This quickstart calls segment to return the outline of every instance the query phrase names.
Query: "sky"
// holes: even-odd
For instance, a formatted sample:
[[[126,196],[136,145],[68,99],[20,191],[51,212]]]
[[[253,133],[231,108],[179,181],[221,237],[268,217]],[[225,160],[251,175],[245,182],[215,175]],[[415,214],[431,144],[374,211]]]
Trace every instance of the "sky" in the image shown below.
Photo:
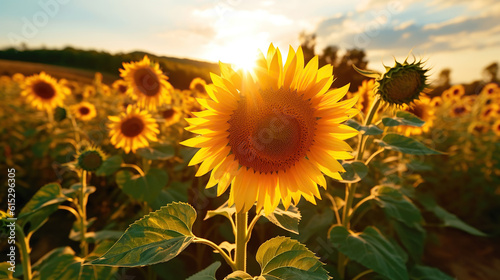
[[[36,0],[16,1],[0,0],[0,48],[25,44],[30,48],[44,47],[57,48],[72,46],[77,48],[102,50],[114,53],[140,50],[162,55],[216,62],[221,61],[238,65],[248,64],[254,58],[257,48],[265,53],[271,42],[286,54],[290,45],[295,49],[299,46],[299,32],[316,33],[316,50],[318,54],[328,45],[338,46],[342,50],[357,47],[366,51],[370,69],[382,71],[383,64],[391,66],[395,58],[401,61],[409,54],[425,61],[435,79],[443,68],[451,68],[451,83],[465,83],[484,78],[481,71],[492,62],[500,62],[500,1],[494,0],[435,0],[417,1],[399,0],[395,1],[365,0],[338,1],[334,0],[182,0],[116,0],[94,1],[72,0]]]

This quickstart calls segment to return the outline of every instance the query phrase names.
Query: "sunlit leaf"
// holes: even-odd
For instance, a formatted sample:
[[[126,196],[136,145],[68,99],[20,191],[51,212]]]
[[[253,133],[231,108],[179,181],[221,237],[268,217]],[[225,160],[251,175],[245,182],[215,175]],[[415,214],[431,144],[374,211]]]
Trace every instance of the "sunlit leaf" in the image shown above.
[[[345,183],[355,183],[361,181],[368,173],[368,168],[363,162],[359,161],[353,161],[351,162],[345,162],[341,165],[344,167],[345,171],[344,173],[341,173],[341,175],[344,180],[338,182]]]
[[[189,245],[195,237],[191,230],[197,214],[194,208],[188,204],[184,203],[172,203],[148,215],[132,224],[125,232],[119,240],[101,257],[91,262],[92,264],[97,265],[131,267],[149,265],[167,261],[175,257]]]
[[[412,126],[420,127],[426,122],[424,121],[413,114],[409,112],[403,111],[399,111],[396,113],[396,117],[390,118],[383,118],[382,121],[383,124],[388,127],[401,125]]]
[[[314,279],[330,279],[327,272],[323,267],[323,265],[315,254],[309,250],[302,244],[295,240],[285,237],[276,237],[267,241],[260,246],[256,254],[256,259],[261,267],[261,276],[268,280],[275,280],[282,279],[291,280]]]
[[[426,155],[441,154],[441,153],[426,146],[420,142],[412,138],[411,138],[397,134],[387,134],[380,140],[376,140],[380,146],[385,148],[389,150],[392,150],[408,154],[419,155]]]
[[[243,271],[235,271],[224,278],[224,280],[253,280],[254,278],[250,275],[247,273]],[[258,280],[260,280],[259,278]]]
[[[291,205],[286,211],[282,205],[279,205],[270,215],[265,217],[274,224],[286,230],[296,234],[299,234],[298,226],[301,218],[301,215],[297,207]],[[263,215],[263,210],[262,213]]]
[[[187,280],[217,280],[215,276],[217,270],[220,266],[221,264],[220,262],[216,262],[199,272],[186,279]]]
[[[330,230],[330,241],[336,248],[350,259],[357,262],[374,271],[390,279],[398,280],[401,279],[408,279],[408,274],[404,260],[400,255],[398,249],[390,242],[376,229],[372,227],[368,227],[361,233],[357,233],[349,232],[344,226],[336,225]]]

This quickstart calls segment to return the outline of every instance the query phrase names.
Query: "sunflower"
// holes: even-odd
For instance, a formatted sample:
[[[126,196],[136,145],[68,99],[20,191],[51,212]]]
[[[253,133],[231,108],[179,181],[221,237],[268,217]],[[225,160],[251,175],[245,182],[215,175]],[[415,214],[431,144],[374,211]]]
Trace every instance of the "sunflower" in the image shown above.
[[[157,141],[157,136],[159,132],[158,125],[148,112],[144,110],[140,110],[139,108],[132,108],[132,106],[128,106],[125,112],[118,116],[110,116],[108,117],[111,122],[108,126],[110,130],[111,142],[116,148],[123,148],[126,153],[133,152],[140,148],[149,146],[149,141]]]
[[[25,76],[21,73],[16,73],[12,76],[12,80],[17,83],[19,84],[23,83],[23,82],[25,78]]]
[[[171,107],[171,108],[160,111],[160,115],[163,117],[166,126],[170,126],[178,122],[182,116],[182,112],[178,109],[175,107]]]
[[[434,108],[440,107],[443,103],[443,99],[439,96],[436,96],[432,98],[430,102],[430,106]]]
[[[95,106],[93,104],[86,102],[81,102],[71,107],[73,113],[75,117],[83,121],[87,121],[92,119],[97,115],[96,112]]]
[[[359,96],[358,106],[361,111],[366,115],[367,114],[371,104],[372,104],[374,98],[374,94],[373,91],[375,84],[375,80],[373,79],[369,79],[371,80],[363,80],[362,85],[358,87],[358,90],[356,94],[360,95]]]
[[[31,103],[31,105],[39,110],[45,110],[52,111],[55,107],[63,105],[63,101],[69,92],[62,87],[58,84],[56,79],[50,76],[43,72],[39,74],[35,74],[26,78],[21,86],[22,91],[21,94],[22,96],[26,97],[27,102]]]
[[[490,105],[486,105],[481,112],[481,118],[484,120],[489,120],[493,118],[497,113],[500,109],[500,106],[497,104],[488,104]]]
[[[498,84],[494,83],[488,83],[482,88],[481,93],[481,94],[486,95],[491,95],[500,93],[500,88]]]
[[[468,127],[468,132],[475,135],[478,135],[486,133],[489,129],[488,125],[487,123],[477,122],[472,122]]]
[[[128,84],[127,94],[137,101],[138,107],[150,110],[154,110],[159,106],[163,104],[169,104],[171,101],[171,93],[173,89],[172,85],[166,80],[168,79],[161,71],[158,63],[152,63],[148,57],[145,55],[142,61],[129,63],[123,63],[124,69],[120,69],[120,75]]]
[[[459,84],[460,85],[455,85],[450,88],[444,92],[445,98],[445,99],[449,100],[458,99],[464,95],[465,94],[465,90],[464,86]]]
[[[107,157],[103,151],[98,147],[90,146],[85,149],[77,154],[76,159],[77,163],[77,167],[90,172],[95,171],[100,168]]]
[[[114,89],[118,92],[122,94],[124,94],[126,93],[128,89],[127,84],[128,83],[121,79],[120,79],[113,82],[112,87]]]
[[[213,84],[205,86],[211,99],[197,99],[207,110],[195,113],[196,118],[186,119],[190,125],[186,130],[202,135],[185,141],[182,145],[201,148],[191,160],[190,165],[201,163],[196,175],[201,176],[212,170],[207,189],[218,184],[217,194],[221,195],[231,185],[228,204],[235,205],[237,212],[247,212],[257,201],[257,213],[263,208],[266,215],[272,212],[281,200],[287,209],[291,203],[297,204],[302,196],[312,203],[316,203],[315,198],[321,199],[317,185],[327,188],[323,173],[333,178],[341,180],[340,172],[344,172],[343,166],[336,160],[351,158],[351,147],[343,141],[358,134],[356,130],[340,123],[356,115],[359,110],[352,108],[357,103],[357,97],[339,102],[348,91],[349,85],[329,91],[333,78],[333,66],[327,65],[318,70],[318,59],[316,55],[304,68],[304,56],[300,46],[296,52],[290,47],[284,68],[280,51],[271,44],[266,58],[261,52],[253,73],[236,72],[227,64],[219,63],[221,76],[211,74]]]
[[[419,100],[414,101],[413,105],[404,105],[403,110],[411,113],[426,122],[420,127],[410,126],[398,126],[398,131],[404,132],[406,136],[417,135],[424,133],[429,131],[430,127],[432,127],[434,118],[434,113],[433,108],[430,104],[431,102],[429,98],[422,95]]]
[[[206,81],[201,78],[197,77],[192,80],[189,87],[190,90],[194,90],[202,93],[206,93],[205,87],[206,85]]]
[[[451,109],[451,113],[450,111],[451,116],[455,117],[459,117],[464,115],[470,112],[471,110],[471,109],[467,104],[461,103],[457,103],[452,106]]]
[[[500,120],[498,120],[493,124],[492,129],[497,136],[500,136]]]
[[[96,91],[95,86],[85,85],[82,93],[83,98],[87,99],[88,98],[95,95]]]

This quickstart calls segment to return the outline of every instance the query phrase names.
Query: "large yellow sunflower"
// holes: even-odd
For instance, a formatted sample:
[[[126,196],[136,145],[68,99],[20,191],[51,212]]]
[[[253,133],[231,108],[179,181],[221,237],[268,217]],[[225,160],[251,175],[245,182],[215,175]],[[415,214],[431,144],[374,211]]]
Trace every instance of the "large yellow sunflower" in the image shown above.
[[[345,171],[337,159],[351,159],[351,147],[343,141],[358,134],[356,130],[340,123],[356,115],[359,110],[352,108],[357,102],[357,97],[339,102],[348,91],[349,85],[329,91],[333,78],[333,66],[327,65],[318,70],[318,56],[314,57],[304,68],[304,56],[300,46],[296,53],[291,46],[284,67],[280,51],[271,44],[266,57],[261,53],[252,74],[241,71],[235,72],[229,65],[220,63],[221,76],[211,74],[213,84],[205,86],[211,99],[197,99],[208,110],[193,113],[197,118],[186,119],[191,126],[186,130],[202,135],[183,141],[184,145],[201,148],[191,160],[190,165],[201,163],[196,175],[201,176],[212,170],[207,189],[218,184],[217,194],[221,195],[231,185],[228,205],[235,205],[238,212],[248,211],[256,201],[258,213],[263,207],[266,215],[272,212],[281,200],[286,208],[292,203],[297,204],[302,196],[314,204],[316,198],[321,199],[317,184],[326,188],[325,174],[336,179],[341,179],[339,172]]]
[[[126,93],[135,100],[137,100],[137,104],[140,108],[144,108],[148,110],[154,110],[159,106],[163,104],[169,104],[171,101],[171,92],[173,89],[172,85],[167,80],[168,78],[163,74],[159,67],[159,63],[152,63],[148,57],[145,55],[142,61],[129,63],[123,63],[124,69],[120,69],[120,76],[127,82],[129,86]]]
[[[93,119],[97,114],[96,115],[96,110],[94,105],[90,103],[86,102],[79,102],[81,103],[72,106],[71,108],[73,113],[75,117],[81,120],[86,121]]]
[[[25,97],[27,102],[31,103],[31,105],[39,110],[44,110],[51,111],[58,106],[63,106],[63,101],[69,92],[59,85],[56,79],[50,76],[43,72],[39,73],[26,78],[21,86],[22,90],[21,95]]]
[[[135,152],[137,149],[149,146],[149,141],[157,141],[157,136],[159,132],[158,125],[148,112],[137,108],[132,108],[132,106],[128,106],[125,113],[124,111],[120,116],[110,116],[108,117],[111,122],[108,126],[110,129],[111,143],[117,148],[123,148],[126,153]]]

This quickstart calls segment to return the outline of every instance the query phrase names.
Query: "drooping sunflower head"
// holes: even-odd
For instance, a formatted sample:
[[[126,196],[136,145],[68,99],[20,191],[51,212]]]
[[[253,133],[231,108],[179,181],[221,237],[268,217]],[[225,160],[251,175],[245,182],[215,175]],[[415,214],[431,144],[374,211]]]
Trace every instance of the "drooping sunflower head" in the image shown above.
[[[171,93],[173,89],[172,85],[166,80],[168,79],[161,71],[158,63],[154,63],[145,55],[142,61],[137,62],[127,63],[123,63],[124,69],[120,69],[120,75],[128,84],[127,94],[137,101],[138,106],[152,111],[164,104],[169,104],[171,101]]]
[[[424,69],[423,62],[421,61],[410,63],[409,64],[406,59],[402,64],[396,61],[395,64],[392,68],[386,67],[386,71],[383,76],[377,79],[376,94],[380,95],[381,99],[389,104],[394,105],[410,104],[414,101],[419,99],[421,93],[428,87],[426,74],[429,69]]]
[[[68,93],[57,82],[57,80],[43,72],[39,73],[41,74],[37,74],[27,77],[21,87],[22,88],[21,95],[25,97],[27,102],[31,103],[31,105],[39,110],[43,110],[52,111],[55,107],[63,105],[63,101]]]
[[[127,84],[124,80],[120,79],[115,81],[114,81],[112,85],[112,88],[116,90],[117,92],[121,94],[125,94],[126,93],[128,89]]]
[[[160,111],[160,113],[164,120],[166,126],[170,126],[176,123],[180,120],[182,116],[182,111],[175,107],[170,107],[172,108],[165,109]]]
[[[206,82],[202,78],[196,77],[191,81],[190,86],[189,85],[190,90],[194,90],[199,92],[202,93],[206,93],[205,86],[206,86]]]
[[[78,119],[82,120],[83,121],[87,121],[93,119],[97,114],[96,109],[94,105],[88,102],[81,102],[71,107],[73,115]]]
[[[321,197],[317,185],[327,188],[324,174],[336,179],[341,179],[339,172],[345,171],[337,160],[352,158],[349,145],[342,140],[358,135],[357,131],[341,123],[357,114],[358,110],[353,108],[357,101],[357,97],[348,100],[340,101],[347,92],[349,85],[333,90],[329,90],[333,80],[333,66],[327,65],[318,70],[318,56],[314,57],[304,68],[304,56],[300,46],[297,51],[290,47],[284,66],[280,51],[271,44],[266,57],[260,53],[253,73],[233,70],[229,65],[220,63],[221,75],[211,74],[213,84],[205,86],[210,99],[197,99],[207,110],[195,113],[196,118],[186,119],[190,125],[187,130],[201,135],[182,142],[187,146],[201,148],[191,160],[190,165],[201,163],[196,175],[201,176],[212,170],[207,189],[218,184],[217,191],[219,196],[231,185],[228,204],[235,205],[238,212],[248,211],[256,202],[258,213],[263,207],[266,215],[275,209],[280,201],[287,207],[293,202],[297,204],[301,197],[313,203]]]
[[[133,106],[128,106],[125,113],[124,111],[120,116],[110,116],[108,117],[111,122],[108,126],[110,130],[110,135],[111,137],[110,142],[117,148],[123,148],[126,153],[133,152],[140,148],[149,146],[149,141],[158,141],[157,136],[159,132],[157,123],[156,122],[147,111],[131,107]]]
[[[77,163],[77,167],[83,170],[91,172],[95,171],[100,168],[107,157],[105,153],[98,147],[91,146],[86,148],[82,151],[77,154],[76,159]]]

